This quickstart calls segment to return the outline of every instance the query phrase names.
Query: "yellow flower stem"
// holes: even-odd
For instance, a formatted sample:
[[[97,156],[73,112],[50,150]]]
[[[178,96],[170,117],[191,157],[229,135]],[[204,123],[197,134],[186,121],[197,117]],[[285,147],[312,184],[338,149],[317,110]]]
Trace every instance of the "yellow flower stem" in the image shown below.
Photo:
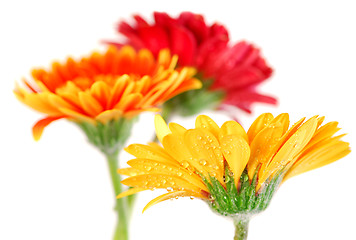
[[[234,218],[235,232],[234,240],[245,240],[247,239],[248,231],[249,217],[245,216],[239,216],[241,217]]]
[[[121,176],[117,173],[118,165],[118,152],[116,152],[112,154],[106,154],[107,159],[110,173],[112,182],[114,189],[116,202],[115,210],[117,211],[118,217],[118,222],[113,239],[116,240],[128,240],[129,238],[129,225],[128,220],[129,222],[128,211],[128,206],[127,197],[118,199],[116,197],[119,193],[123,192],[122,191]]]

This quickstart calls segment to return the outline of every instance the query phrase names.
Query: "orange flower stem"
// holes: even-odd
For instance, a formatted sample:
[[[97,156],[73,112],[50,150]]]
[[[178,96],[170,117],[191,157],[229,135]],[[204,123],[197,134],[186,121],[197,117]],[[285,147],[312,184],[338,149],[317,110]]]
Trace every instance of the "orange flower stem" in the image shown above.
[[[249,217],[243,216],[239,217],[234,219],[235,230],[235,233],[234,240],[246,240],[247,238],[248,233]]]
[[[116,196],[122,192],[121,176],[117,173],[118,165],[118,152],[116,152],[112,154],[106,154],[107,159],[110,173],[112,182],[114,189],[116,202],[115,211],[117,211],[118,217],[118,222],[113,239],[116,240],[128,240],[129,238],[129,232],[128,205],[127,198],[124,198],[116,199]]]

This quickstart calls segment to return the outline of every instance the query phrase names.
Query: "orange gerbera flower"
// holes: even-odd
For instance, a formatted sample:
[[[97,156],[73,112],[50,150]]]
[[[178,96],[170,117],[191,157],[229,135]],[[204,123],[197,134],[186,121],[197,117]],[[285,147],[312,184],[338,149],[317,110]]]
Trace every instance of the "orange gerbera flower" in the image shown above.
[[[195,68],[182,68],[176,71],[177,56],[171,57],[169,50],[162,50],[156,60],[149,50],[144,49],[137,52],[132,47],[126,46],[119,50],[112,46],[104,53],[93,52],[89,57],[76,61],[69,57],[64,64],[53,62],[51,70],[36,69],[31,72],[35,82],[23,80],[27,88],[17,86],[14,91],[20,101],[34,109],[47,115],[44,119],[37,122],[33,128],[34,139],[39,140],[44,128],[53,121],[64,118],[78,122],[82,122],[94,124],[103,123],[121,118],[130,118],[143,111],[156,111],[158,105],[178,94],[187,90],[200,88],[201,84],[198,80],[192,77],[195,73]]]
[[[169,192],[156,198],[146,205],[144,210],[157,203],[168,199],[187,196],[200,198],[208,202],[213,209],[223,215],[238,218],[236,225],[242,228],[247,226],[249,216],[265,209],[268,205],[274,193],[282,181],[301,173],[326,165],[343,157],[350,152],[349,144],[340,140],[343,135],[333,136],[339,129],[336,122],[330,122],[321,127],[324,117],[313,117],[304,122],[305,118],[300,120],[289,129],[289,115],[285,113],[274,117],[269,112],[258,117],[247,132],[236,121],[227,121],[220,127],[211,119],[205,115],[198,116],[196,120],[195,129],[188,130],[175,123],[170,123],[168,127],[162,118],[157,114],[155,121],[157,136],[163,147],[153,143],[146,145],[135,144],[128,146],[125,150],[137,158],[127,162],[132,167],[120,169],[119,173],[130,176],[121,182],[133,188],[117,196],[122,197],[144,190],[158,188],[167,189]]]

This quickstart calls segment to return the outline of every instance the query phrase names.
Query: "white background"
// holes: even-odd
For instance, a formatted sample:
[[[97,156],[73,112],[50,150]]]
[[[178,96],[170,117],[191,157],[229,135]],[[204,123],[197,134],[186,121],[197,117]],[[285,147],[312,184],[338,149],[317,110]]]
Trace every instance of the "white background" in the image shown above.
[[[63,60],[70,55],[77,58],[85,55],[95,49],[104,49],[100,43],[101,39],[114,39],[116,35],[114,29],[119,19],[128,19],[134,12],[149,17],[154,10],[167,12],[174,15],[184,10],[202,13],[209,23],[218,21],[226,25],[234,41],[245,39],[253,42],[261,48],[264,55],[275,70],[274,76],[259,89],[264,92],[278,97],[279,105],[275,107],[260,105],[255,106],[253,115],[239,114],[246,129],[256,116],[267,111],[276,114],[289,111],[293,122],[304,116],[325,115],[327,121],[339,120],[342,133],[350,133],[343,139],[355,144],[355,123],[356,35],[356,6],[353,1],[184,1],[72,1],[63,0],[59,1],[1,1],[0,6],[0,66],[1,90],[0,175],[0,240],[34,239],[39,240],[79,240],[110,240],[116,219],[112,209],[114,202],[106,163],[102,155],[87,143],[84,135],[72,124],[64,120],[53,123],[45,131],[41,140],[37,143],[32,139],[31,126],[42,116],[19,103],[12,93],[15,82],[27,77],[33,67],[48,67],[53,60]],[[252,220],[250,225],[249,240],[266,239],[356,239],[355,226],[355,159],[353,153],[340,161],[325,167],[291,179],[281,187],[267,210]],[[147,202],[160,192],[148,192],[140,194],[131,224],[131,239],[233,239],[233,226],[231,222],[212,213],[204,202],[197,200],[181,199],[158,204],[141,215],[141,210]],[[130,142],[145,143],[151,139],[153,126],[152,114],[145,114],[142,121],[137,124]],[[228,118],[220,113],[208,113],[220,124]],[[188,127],[192,126],[193,119],[175,120]],[[121,156],[122,166],[131,157],[123,152]]]

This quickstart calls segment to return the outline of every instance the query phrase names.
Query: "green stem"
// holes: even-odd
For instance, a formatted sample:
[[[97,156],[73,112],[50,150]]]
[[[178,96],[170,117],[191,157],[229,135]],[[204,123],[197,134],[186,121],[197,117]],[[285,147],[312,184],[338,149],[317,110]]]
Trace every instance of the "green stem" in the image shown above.
[[[244,216],[234,219],[235,231],[235,233],[234,240],[245,240],[247,239],[248,231],[249,218],[245,216]]]
[[[118,222],[113,239],[116,240],[128,240],[129,236],[128,229],[129,226],[128,221],[128,212],[127,198],[123,198],[117,199],[116,198],[117,195],[122,192],[121,176],[117,173],[118,165],[118,152],[114,152],[116,153],[106,155],[108,163],[110,173],[115,195],[116,202],[115,211],[117,211],[118,217]]]

